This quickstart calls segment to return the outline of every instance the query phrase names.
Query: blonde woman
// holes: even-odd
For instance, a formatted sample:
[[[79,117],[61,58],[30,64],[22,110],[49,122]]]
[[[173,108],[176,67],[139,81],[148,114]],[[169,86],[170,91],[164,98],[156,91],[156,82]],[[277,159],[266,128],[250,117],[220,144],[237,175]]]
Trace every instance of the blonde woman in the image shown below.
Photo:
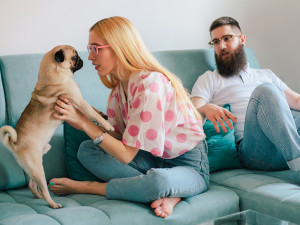
[[[85,181],[76,181],[65,178],[52,179],[50,188],[55,194],[85,193],[102,195],[109,199],[115,199],[133,201],[145,203],[152,202],[151,206],[157,216],[165,218],[171,214],[174,207],[180,200],[207,191],[209,183],[209,172],[207,156],[207,150],[200,116],[191,103],[187,94],[178,78],[160,65],[149,52],[143,43],[134,25],[127,19],[120,17],[111,17],[100,21],[91,27],[89,34],[89,42],[88,47],[89,57],[104,85],[112,90],[108,101],[107,112],[110,123],[115,127],[115,132],[105,133],[102,128],[98,126],[75,109],[66,98],[60,98],[57,102],[55,118],[63,120],[76,128],[85,131],[92,140],[86,141],[81,144],[78,151],[78,158],[85,167],[95,175],[106,182],[104,183]]]

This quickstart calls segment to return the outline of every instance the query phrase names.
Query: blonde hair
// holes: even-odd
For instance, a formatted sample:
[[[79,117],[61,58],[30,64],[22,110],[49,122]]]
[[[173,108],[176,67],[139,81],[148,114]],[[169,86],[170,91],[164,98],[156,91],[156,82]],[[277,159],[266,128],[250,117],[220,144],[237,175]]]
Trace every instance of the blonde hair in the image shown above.
[[[118,75],[120,80],[124,79],[128,80],[131,73],[135,71],[141,71],[143,70],[160,72],[170,80],[175,90],[179,100],[182,104],[185,112],[187,112],[186,106],[192,108],[197,119],[201,118],[198,112],[195,108],[190,100],[188,91],[184,89],[181,80],[162,66],[153,56],[144,44],[137,30],[131,21],[125,18],[115,16],[117,17],[112,17],[101,20],[96,23],[90,28],[90,32],[93,31],[101,38],[106,40],[117,56],[119,60]],[[118,85],[119,81],[110,74],[104,77],[100,76],[101,80],[106,87],[112,89]]]

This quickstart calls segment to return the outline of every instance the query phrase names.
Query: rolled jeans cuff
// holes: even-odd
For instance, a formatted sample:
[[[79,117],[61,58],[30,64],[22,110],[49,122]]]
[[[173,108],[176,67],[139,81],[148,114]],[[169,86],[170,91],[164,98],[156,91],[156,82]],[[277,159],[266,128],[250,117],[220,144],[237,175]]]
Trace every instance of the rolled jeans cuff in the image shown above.
[[[294,171],[300,171],[300,157],[297,158],[292,160],[288,162],[287,163],[290,169]]]

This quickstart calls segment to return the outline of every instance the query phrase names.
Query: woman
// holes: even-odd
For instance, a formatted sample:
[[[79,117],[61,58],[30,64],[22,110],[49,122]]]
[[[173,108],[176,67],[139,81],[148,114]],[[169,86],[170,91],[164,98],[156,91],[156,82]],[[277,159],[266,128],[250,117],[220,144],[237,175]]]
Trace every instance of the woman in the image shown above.
[[[207,191],[209,183],[209,172],[207,156],[207,150],[200,116],[191,103],[187,94],[180,81],[157,62],[144,45],[134,25],[127,19],[120,17],[111,17],[98,22],[90,28],[88,49],[89,57],[103,83],[112,90],[108,101],[107,112],[110,123],[115,127],[115,132],[105,133],[103,129],[94,123],[75,109],[66,98],[61,97],[57,102],[54,117],[65,121],[74,127],[87,133],[92,140],[83,142],[79,147],[78,158],[85,167],[95,175],[106,182],[104,183],[86,181],[82,182],[71,180],[67,178],[52,179],[50,189],[57,194],[80,193],[96,194],[105,196],[109,199],[119,199],[146,203],[150,201],[156,215],[165,218],[171,214],[175,205],[182,199]]]

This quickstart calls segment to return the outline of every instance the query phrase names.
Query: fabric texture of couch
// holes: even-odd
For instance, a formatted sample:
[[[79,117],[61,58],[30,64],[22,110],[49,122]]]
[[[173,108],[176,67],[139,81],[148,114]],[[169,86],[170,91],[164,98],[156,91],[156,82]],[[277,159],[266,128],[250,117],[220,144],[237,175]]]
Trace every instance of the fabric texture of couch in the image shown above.
[[[108,200],[102,196],[75,194],[63,196],[57,196],[51,193],[55,201],[63,205],[63,209],[51,209],[43,199],[34,199],[32,194],[27,187],[28,177],[18,165],[12,155],[0,142],[0,225],[37,224],[62,224],[66,225],[87,224],[129,224],[196,224],[243,210],[252,209],[300,224],[300,189],[298,185],[300,181],[297,174],[290,171],[267,172],[263,171],[252,171],[240,168],[215,171],[211,175],[211,182],[209,190],[205,193],[182,200],[174,209],[173,214],[165,219],[156,217],[149,204],[143,204],[132,202],[113,200]],[[7,124],[14,126],[29,101],[36,82],[42,54],[0,56],[0,126]],[[200,49],[198,50],[186,50],[153,52],[154,56],[167,68],[181,78],[185,87],[190,91],[198,76],[209,70],[214,70],[215,66],[213,49]],[[83,174],[76,175],[72,166],[70,155],[66,154],[66,150],[73,139],[86,138],[79,133],[69,133],[68,138],[64,139],[64,127],[60,125],[50,142],[52,149],[43,157],[46,180],[56,177],[72,177],[77,179],[84,178]],[[88,58],[87,53],[78,53],[84,61],[84,67],[75,73],[74,78],[81,88],[83,96],[89,103],[105,113],[106,103],[110,91],[102,84]],[[246,49],[247,57],[251,67],[259,68],[254,52],[250,49]]]

